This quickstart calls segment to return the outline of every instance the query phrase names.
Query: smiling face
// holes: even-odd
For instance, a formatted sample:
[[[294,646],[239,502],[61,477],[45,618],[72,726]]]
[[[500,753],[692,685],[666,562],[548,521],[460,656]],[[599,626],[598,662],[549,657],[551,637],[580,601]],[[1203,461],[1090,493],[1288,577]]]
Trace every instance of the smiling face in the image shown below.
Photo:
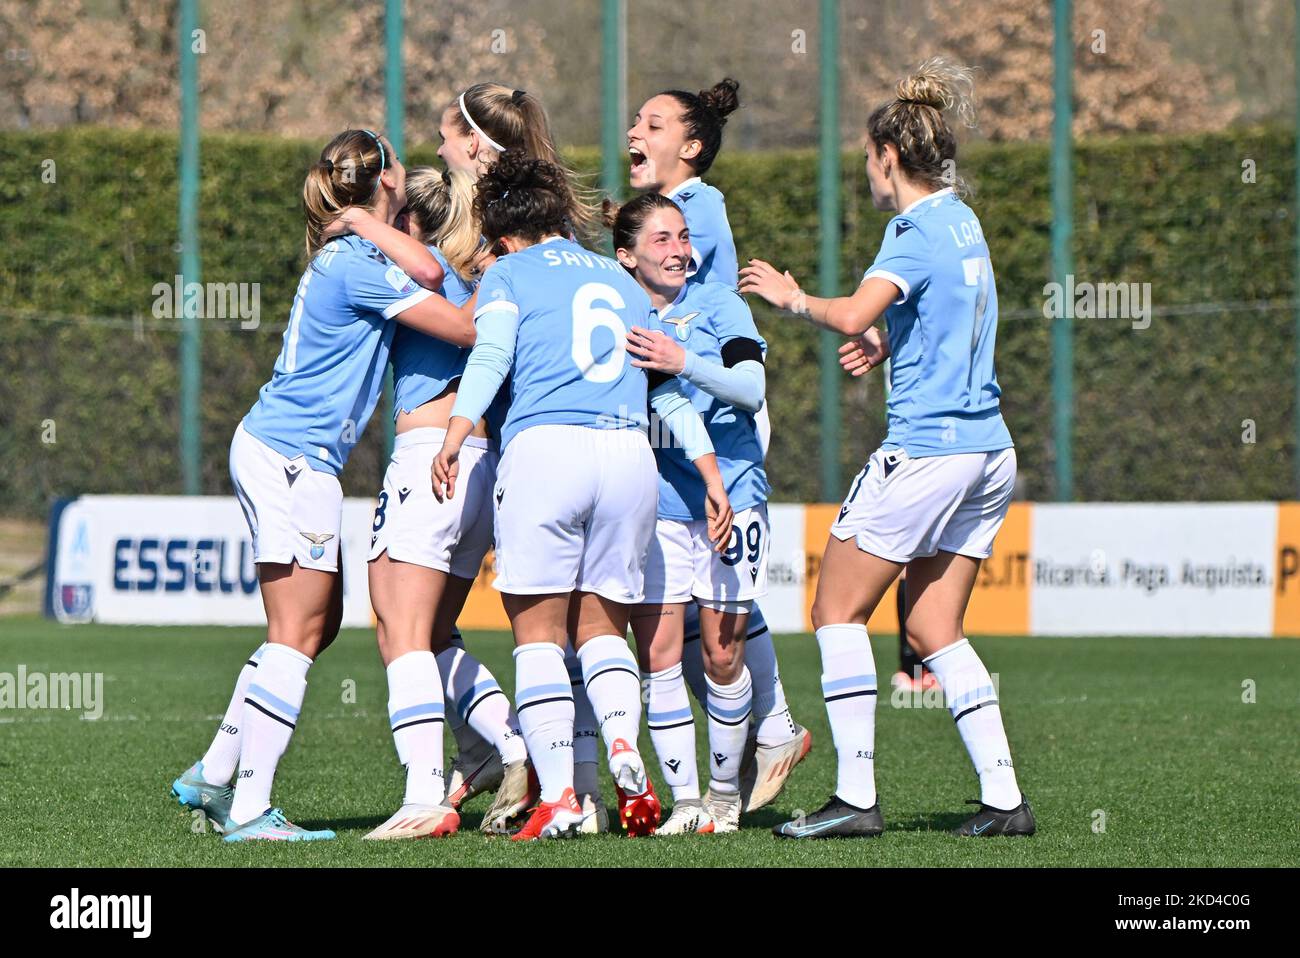
[[[698,155],[701,147],[699,140],[687,139],[685,126],[682,121],[683,108],[675,98],[661,93],[645,102],[634,119],[633,125],[627,132],[629,152],[631,161],[630,184],[634,189],[666,192],[695,174],[688,161]]]
[[[691,248],[688,230],[682,213],[674,208],[655,209],[644,221],[631,249],[620,248],[616,252],[619,262],[633,272],[636,279],[646,289],[660,292],[672,299],[686,282],[686,271],[691,259]]]

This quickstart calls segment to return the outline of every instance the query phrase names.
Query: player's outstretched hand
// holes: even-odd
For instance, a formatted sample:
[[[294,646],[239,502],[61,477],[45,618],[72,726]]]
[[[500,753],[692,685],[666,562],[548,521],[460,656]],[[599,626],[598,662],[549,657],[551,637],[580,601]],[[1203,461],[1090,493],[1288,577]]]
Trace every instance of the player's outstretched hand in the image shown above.
[[[454,491],[459,469],[458,461],[460,450],[459,444],[453,445],[445,442],[434,459],[431,471],[432,490],[438,502],[441,503],[448,499],[454,498]]]
[[[741,294],[757,294],[771,304],[779,308],[795,311],[797,304],[795,300],[803,294],[797,282],[788,271],[782,273],[768,263],[758,259],[750,259],[749,264],[739,271],[739,290]]]
[[[636,367],[653,370],[673,375],[679,375],[684,369],[686,354],[684,349],[661,331],[633,326],[627,336],[626,345],[627,351],[634,357],[632,365]]]
[[[707,482],[705,487],[706,495],[705,507],[710,541],[714,543],[714,551],[721,552],[726,549],[731,536],[734,514],[723,484],[719,477],[718,481]]]
[[[839,349],[840,365],[854,377],[858,377],[881,365],[889,355],[887,343],[877,329],[873,327],[861,335],[844,343]]]

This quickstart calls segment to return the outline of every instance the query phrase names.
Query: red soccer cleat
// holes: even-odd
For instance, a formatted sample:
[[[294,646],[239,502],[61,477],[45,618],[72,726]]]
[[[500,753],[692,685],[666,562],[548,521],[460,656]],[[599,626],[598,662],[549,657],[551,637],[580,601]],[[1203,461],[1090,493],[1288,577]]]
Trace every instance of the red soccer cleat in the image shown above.
[[[660,821],[661,807],[638,752],[622,739],[616,739],[611,750],[611,762],[621,754],[630,753],[625,763],[615,774],[615,781],[619,812],[619,820],[630,838],[654,835]]]
[[[542,839],[576,837],[583,822],[583,814],[572,788],[567,788],[557,802],[540,802],[532,811],[528,820],[520,831],[511,837],[511,841],[530,841]]]

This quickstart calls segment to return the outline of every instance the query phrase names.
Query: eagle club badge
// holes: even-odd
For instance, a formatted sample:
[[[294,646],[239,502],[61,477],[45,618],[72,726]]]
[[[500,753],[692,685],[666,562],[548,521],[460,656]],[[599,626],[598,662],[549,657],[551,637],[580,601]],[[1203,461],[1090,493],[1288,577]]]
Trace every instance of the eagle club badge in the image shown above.
[[[688,340],[690,335],[690,321],[699,315],[698,310],[679,318],[672,318],[666,317],[661,319],[661,322],[674,326],[676,333],[678,339],[684,342]]]
[[[333,534],[321,534],[301,532],[302,536],[312,543],[310,550],[311,559],[317,560],[321,559],[324,553],[324,544],[333,538]]]

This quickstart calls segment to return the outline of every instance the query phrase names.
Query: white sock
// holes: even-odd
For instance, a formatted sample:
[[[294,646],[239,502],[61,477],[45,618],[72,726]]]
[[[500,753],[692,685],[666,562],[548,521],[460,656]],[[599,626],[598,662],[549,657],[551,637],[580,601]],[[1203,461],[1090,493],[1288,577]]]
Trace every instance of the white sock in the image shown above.
[[[837,754],[837,796],[843,801],[862,809],[870,808],[877,802],[874,775],[874,729],[877,689],[874,660],[866,626],[854,624],[825,625],[816,631],[822,662],[822,688]]]
[[[211,785],[224,786],[232,781],[239,759],[244,702],[248,686],[256,672],[262,654],[266,647],[264,642],[250,656],[241,670],[232,696],[215,737],[201,760],[201,777]]]
[[[306,689],[306,674],[313,660],[287,645],[267,643],[260,659],[255,681],[250,682],[246,693],[238,777],[230,817],[237,824],[242,825],[260,816],[271,807],[270,797],[276,768],[288,745],[297,721]]]
[[[427,651],[413,651],[398,657],[387,668],[389,693],[388,706],[390,722],[399,759],[408,771],[403,804],[440,805],[445,797],[443,746],[444,703],[437,664],[432,653]]]
[[[749,728],[752,705],[752,683],[748,669],[743,666],[741,676],[733,683],[721,685],[706,677],[707,689],[708,734],[710,750],[710,790],[730,793],[739,791],[739,769]]]
[[[453,674],[453,669],[458,661],[458,656],[454,654],[454,650],[465,651],[463,637],[454,626],[450,642],[452,647],[436,654],[444,696],[446,725],[450,728],[454,738],[458,755],[464,756],[489,748],[490,744],[465,723],[455,706],[455,699],[449,689]]]
[[[501,689],[494,676],[472,655],[461,646],[453,645],[437,654],[438,667],[450,713],[476,733],[472,738],[463,731],[457,735],[458,749],[473,749],[481,738],[492,745],[500,754],[504,763],[523,761],[527,756],[517,717],[508,698]]]
[[[753,724],[758,743],[767,746],[779,745],[790,740],[796,735],[796,728],[788,708],[780,675],[772,636],[759,608],[755,605],[748,622],[745,652],[745,663],[750,672],[753,685]]]
[[[924,664],[938,679],[959,732],[981,782],[981,802],[998,809],[1012,810],[1021,804],[1021,793],[1017,783],[993,681],[984,665],[967,639],[964,638],[923,660]]]
[[[542,802],[556,802],[573,783],[573,749],[574,705],[562,648],[550,642],[539,642],[518,647],[514,651],[516,674],[516,702],[523,737],[540,783]]]
[[[637,664],[624,636],[607,635],[595,637],[586,642],[577,653],[582,669],[585,687],[606,746],[606,757],[611,758],[614,742],[620,739],[636,750],[641,717],[640,680]]]
[[[591,703],[585,688],[580,662],[571,639],[565,650],[565,663],[569,676],[575,707],[574,736],[574,790],[579,796],[598,793],[599,729]]]
[[[675,801],[700,799],[696,753],[695,725],[681,663],[660,671],[644,674],[643,679],[648,688],[646,714],[650,738],[659,759],[664,778],[671,789]]]

